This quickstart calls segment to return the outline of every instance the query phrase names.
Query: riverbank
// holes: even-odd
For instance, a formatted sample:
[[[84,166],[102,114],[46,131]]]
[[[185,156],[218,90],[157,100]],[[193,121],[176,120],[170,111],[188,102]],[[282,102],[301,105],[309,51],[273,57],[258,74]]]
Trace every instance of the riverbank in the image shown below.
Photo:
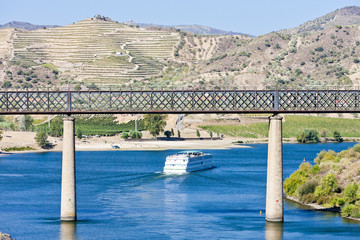
[[[100,151],[123,150],[157,150],[180,149],[215,149],[238,148],[243,148],[248,146],[236,144],[237,138],[228,137],[221,139],[213,140],[209,139],[199,140],[189,140],[177,141],[155,140],[149,138],[147,141],[126,141],[118,136],[111,136],[107,137],[93,137],[89,138],[75,139],[75,145],[76,151]],[[37,150],[26,151],[0,152],[1,155],[15,153],[37,152],[58,151],[62,151],[63,145],[63,138],[49,137],[48,140],[54,147],[48,150],[39,148],[34,139],[36,134],[33,132],[27,132],[5,131],[4,136],[1,142],[1,146],[0,150],[11,147],[24,147],[28,146]]]
[[[294,197],[289,196],[285,194],[284,193],[284,198],[291,201],[295,202],[303,206],[305,206],[309,208],[311,210],[316,210],[334,212],[339,213],[340,216],[340,212],[341,211],[340,207],[336,207],[328,208],[322,206],[318,204],[312,203],[306,203],[302,202],[298,199]],[[360,222],[360,218],[344,217],[341,216],[343,218]]]

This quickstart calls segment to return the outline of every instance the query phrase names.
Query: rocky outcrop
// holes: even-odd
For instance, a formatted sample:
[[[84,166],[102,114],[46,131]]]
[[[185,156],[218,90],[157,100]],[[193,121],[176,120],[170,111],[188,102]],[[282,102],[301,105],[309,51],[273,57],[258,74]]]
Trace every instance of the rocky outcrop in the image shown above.
[[[1,233],[0,231],[0,240],[14,240],[16,239],[12,239],[10,235],[5,233]]]

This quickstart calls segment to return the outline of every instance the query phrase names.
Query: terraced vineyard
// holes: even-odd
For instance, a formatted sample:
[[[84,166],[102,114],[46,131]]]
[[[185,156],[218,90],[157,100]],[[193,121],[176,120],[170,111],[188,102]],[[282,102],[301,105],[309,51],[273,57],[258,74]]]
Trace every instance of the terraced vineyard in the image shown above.
[[[76,80],[87,82],[92,82],[98,84],[118,84],[122,82],[128,82],[133,79],[142,79],[146,77],[155,76],[160,73],[168,59],[173,57],[174,47],[178,44],[180,37],[178,33],[167,31],[148,30],[129,26],[111,21],[106,21],[94,18],[89,18],[82,21],[67,26],[48,29],[40,29],[32,31],[19,30],[15,32],[14,39],[14,56],[31,60],[39,63],[50,62],[54,64],[60,71],[69,73]]]

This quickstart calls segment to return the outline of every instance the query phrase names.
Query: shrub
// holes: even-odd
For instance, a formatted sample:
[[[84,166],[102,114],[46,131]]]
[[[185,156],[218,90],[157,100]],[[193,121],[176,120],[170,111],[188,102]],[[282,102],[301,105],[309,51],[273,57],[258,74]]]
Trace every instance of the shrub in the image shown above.
[[[322,151],[319,153],[317,157],[314,161],[317,165],[320,165],[320,163],[325,162],[331,161],[335,161],[337,153],[331,150],[328,151]]]
[[[314,130],[307,130],[307,129],[297,137],[297,141],[300,143],[315,143],[319,142],[318,132]]]
[[[314,49],[314,50],[318,52],[322,52],[324,50],[323,47],[318,47]]]
[[[78,129],[76,135],[79,139],[83,139],[81,138],[83,137],[81,129]]]
[[[360,153],[360,144],[355,144],[357,145],[353,146],[353,150]]]
[[[320,171],[321,169],[318,165],[314,165],[310,170],[310,172],[313,176],[314,175]]]
[[[306,182],[303,185],[299,186],[298,190],[299,196],[302,196],[310,193],[314,193],[315,191],[316,186],[318,186],[318,181],[314,180],[310,180]]]
[[[130,138],[129,137],[129,133],[127,132],[122,132],[121,137],[121,138],[126,139]]]
[[[311,166],[310,163],[302,163],[299,167],[299,169],[292,174],[291,173],[290,177],[285,180],[284,185],[284,189],[285,193],[289,195],[289,196],[293,196],[295,193],[298,187],[305,183],[307,181],[307,177],[309,176]]]
[[[172,134],[171,135],[171,131],[168,130],[164,132],[164,135],[168,138],[170,138]]]
[[[49,144],[47,140],[48,136],[45,130],[44,129],[40,129],[37,133],[35,137],[35,139],[38,145],[42,148],[48,148],[49,146]]]
[[[37,150],[33,148],[28,146],[23,146],[21,147],[11,147],[2,149],[6,152],[15,151],[22,151]]]
[[[358,188],[359,188],[357,184],[356,183],[355,181],[353,184],[350,184],[345,187],[344,194],[346,198],[347,201],[351,203],[356,201],[359,198],[358,193]]]
[[[335,140],[335,141],[339,142],[343,142],[343,139],[339,132],[335,131],[333,132],[333,136]]]
[[[306,194],[300,197],[299,200],[306,203],[312,203],[316,202],[316,198],[314,194],[312,193],[308,193],[310,194]]]
[[[135,139],[140,139],[142,137],[142,133],[140,131],[130,130],[129,134],[130,138]]]
[[[13,85],[8,81],[4,81],[3,86],[2,84],[3,88],[9,88]]]
[[[336,177],[333,173],[328,173],[328,174],[322,177],[320,181],[320,185],[317,186],[314,193],[315,193],[315,196],[318,197],[332,194],[334,192],[337,190],[338,186],[337,182]]]
[[[352,212],[355,206],[352,204],[345,204],[343,208],[341,210],[341,216],[345,217],[349,217],[347,216],[351,215]]]

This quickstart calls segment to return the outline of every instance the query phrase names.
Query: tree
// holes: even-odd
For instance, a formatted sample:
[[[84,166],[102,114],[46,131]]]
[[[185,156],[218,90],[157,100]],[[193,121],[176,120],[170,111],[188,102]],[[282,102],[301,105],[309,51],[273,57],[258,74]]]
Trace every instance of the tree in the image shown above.
[[[158,136],[160,132],[163,132],[166,125],[166,121],[165,120],[167,116],[166,114],[145,114],[144,117],[144,124],[146,129],[149,130],[150,134],[154,137]]]
[[[83,139],[81,138],[83,137],[81,129],[78,129],[76,134],[79,139]]]
[[[139,131],[130,130],[129,135],[130,138],[135,139],[140,139],[142,137],[142,133]]]
[[[25,117],[25,129],[26,131],[30,131],[33,124],[34,120],[31,116],[27,115]]]
[[[303,132],[297,137],[297,141],[301,143],[315,143],[319,142],[319,139],[317,131],[313,130],[309,130],[305,129],[304,132]]]
[[[171,131],[168,130],[164,132],[164,135],[168,138],[170,138],[172,134],[171,135]]]
[[[200,138],[200,133],[198,129],[197,128],[196,133],[197,137]]]
[[[49,135],[55,137],[61,137],[63,134],[63,119],[62,121],[61,117],[55,117],[55,118],[51,120],[49,132]]]
[[[81,85],[80,84],[76,84],[74,87],[75,92],[76,91],[80,91],[81,89]]]
[[[2,130],[0,130],[0,141],[1,141],[3,137],[2,133],[3,134]]]
[[[335,140],[336,141],[340,143],[341,142],[343,142],[343,139],[339,132],[335,131],[333,132],[333,136]]]
[[[208,131],[210,138],[214,137],[213,136],[213,132],[212,131]]]
[[[48,136],[46,132],[42,127],[37,133],[35,137],[35,139],[37,143],[40,147],[45,149],[46,147],[47,149],[49,145],[47,140]]]
[[[127,132],[122,132],[121,137],[121,138],[126,139],[130,138],[129,137],[129,133]]]

